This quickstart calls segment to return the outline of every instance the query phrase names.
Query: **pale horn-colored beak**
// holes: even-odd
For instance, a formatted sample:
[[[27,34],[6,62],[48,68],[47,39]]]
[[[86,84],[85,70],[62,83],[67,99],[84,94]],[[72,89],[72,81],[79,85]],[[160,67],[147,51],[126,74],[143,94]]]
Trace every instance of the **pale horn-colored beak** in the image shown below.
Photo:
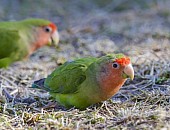
[[[130,78],[132,81],[134,78],[134,70],[132,66],[132,64],[130,64],[126,66],[123,71],[124,71],[123,76],[125,78]]]
[[[59,35],[58,31],[54,31],[51,37],[52,43],[53,44],[56,46],[58,46],[59,40]]]

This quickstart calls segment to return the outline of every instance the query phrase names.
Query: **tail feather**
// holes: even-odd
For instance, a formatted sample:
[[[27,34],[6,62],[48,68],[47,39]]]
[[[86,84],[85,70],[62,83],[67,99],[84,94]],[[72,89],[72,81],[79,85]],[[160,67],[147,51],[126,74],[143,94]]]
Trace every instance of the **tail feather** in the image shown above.
[[[41,79],[33,82],[35,83],[32,84],[32,88],[36,88],[41,89],[48,91],[49,89],[48,88],[44,86],[44,83],[46,78]]]

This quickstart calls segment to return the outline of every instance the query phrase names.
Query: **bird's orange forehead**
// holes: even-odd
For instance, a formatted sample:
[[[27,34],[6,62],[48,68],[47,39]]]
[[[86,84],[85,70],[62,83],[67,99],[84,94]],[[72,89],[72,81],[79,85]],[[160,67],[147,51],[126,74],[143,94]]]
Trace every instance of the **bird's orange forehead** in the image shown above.
[[[57,26],[53,23],[50,23],[48,26],[52,28],[53,31],[57,30]]]
[[[125,57],[117,59],[115,61],[120,64],[124,66],[130,64],[130,58],[128,57]]]

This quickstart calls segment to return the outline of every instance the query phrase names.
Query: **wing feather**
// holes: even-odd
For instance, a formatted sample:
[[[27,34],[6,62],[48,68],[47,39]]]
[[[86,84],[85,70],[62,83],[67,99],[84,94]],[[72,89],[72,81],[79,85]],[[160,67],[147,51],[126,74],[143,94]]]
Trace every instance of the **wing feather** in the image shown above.
[[[50,90],[50,91],[56,93],[62,93],[64,94],[69,93],[73,93],[77,91],[81,83],[86,79],[86,75],[85,73],[89,65],[93,63],[96,59],[97,58],[93,58],[87,57],[89,58],[85,58],[73,61],[74,62],[68,62],[57,68],[52,74],[48,76],[45,82],[45,86],[51,89]]]

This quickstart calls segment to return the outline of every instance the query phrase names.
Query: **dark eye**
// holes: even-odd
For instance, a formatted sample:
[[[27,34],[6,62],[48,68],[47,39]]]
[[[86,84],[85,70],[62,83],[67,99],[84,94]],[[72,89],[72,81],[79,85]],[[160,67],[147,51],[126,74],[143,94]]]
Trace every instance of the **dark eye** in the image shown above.
[[[118,69],[119,68],[119,64],[116,62],[115,61],[112,65],[113,68]]]
[[[45,27],[45,32],[51,32],[53,30],[49,27]]]

